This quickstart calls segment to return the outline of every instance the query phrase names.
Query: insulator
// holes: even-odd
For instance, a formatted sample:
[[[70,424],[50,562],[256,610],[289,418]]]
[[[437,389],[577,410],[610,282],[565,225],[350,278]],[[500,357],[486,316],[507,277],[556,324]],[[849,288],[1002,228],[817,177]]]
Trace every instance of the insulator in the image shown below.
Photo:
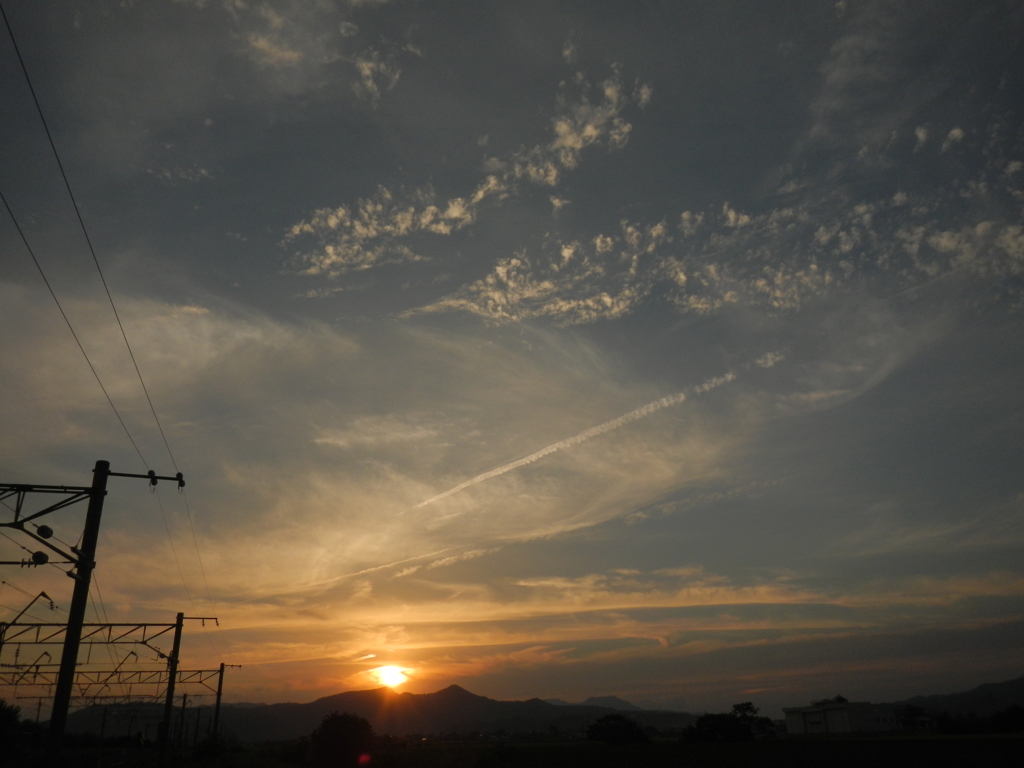
[[[34,565],[42,565],[48,563],[49,557],[47,553],[41,551],[37,551],[32,553],[31,560]]]
[[[48,539],[52,537],[54,532],[53,532],[52,528],[45,524],[37,527],[37,535],[44,539]]]

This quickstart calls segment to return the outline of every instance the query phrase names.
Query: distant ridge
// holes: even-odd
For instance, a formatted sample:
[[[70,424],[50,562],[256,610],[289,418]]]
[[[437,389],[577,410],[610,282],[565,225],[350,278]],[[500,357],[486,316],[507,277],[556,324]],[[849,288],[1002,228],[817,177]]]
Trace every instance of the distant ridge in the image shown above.
[[[638,706],[615,696],[603,696],[599,697],[589,697],[578,706],[595,706],[624,711],[643,711],[645,707]],[[556,698],[544,699],[545,702],[556,706],[577,706],[567,701]]]
[[[223,706],[221,720],[225,731],[246,743],[292,739],[309,735],[324,717],[334,712],[348,712],[368,719],[377,733],[401,736],[414,734],[433,735],[457,733],[492,733],[502,730],[508,733],[548,732],[552,727],[566,734],[583,732],[587,726],[604,715],[624,711],[639,724],[663,730],[683,728],[696,720],[693,714],[640,708],[614,696],[589,698],[581,705],[556,700],[499,701],[476,695],[455,684],[440,691],[426,694],[399,693],[387,688],[344,692],[303,704],[289,703],[265,705],[241,704]],[[985,684],[965,692],[915,697],[892,704],[917,706],[932,714],[975,714],[984,718],[1013,705],[1024,706],[1024,676],[1006,682]],[[100,732],[103,708],[96,706],[71,713],[67,724],[69,733]],[[160,705],[152,705],[152,718],[159,717]]]
[[[560,706],[536,698],[525,701],[499,701],[476,695],[455,684],[440,691],[426,694],[399,693],[387,688],[344,692],[303,704],[288,703],[240,707],[226,705],[222,708],[221,721],[225,731],[246,743],[291,739],[309,735],[324,717],[336,711],[354,714],[369,720],[377,733],[401,736],[414,734],[437,735],[448,733],[492,733],[502,730],[508,733],[549,732],[552,727],[563,733],[579,733],[600,717],[621,710],[607,706],[565,704]],[[637,710],[629,715],[643,726],[652,726],[660,730],[686,727],[696,719],[685,713]],[[101,710],[97,707],[74,713],[69,717],[68,732],[100,731]]]
[[[893,704],[900,705],[910,705],[920,707],[929,713],[970,714],[986,717],[1014,705],[1024,706],[1024,676],[1003,682],[984,684],[965,692],[935,695],[917,696]]]
[[[584,706],[595,706],[606,707],[612,709],[628,711],[642,711],[643,708],[635,705],[616,696],[603,696],[599,697],[589,697],[581,704]]]

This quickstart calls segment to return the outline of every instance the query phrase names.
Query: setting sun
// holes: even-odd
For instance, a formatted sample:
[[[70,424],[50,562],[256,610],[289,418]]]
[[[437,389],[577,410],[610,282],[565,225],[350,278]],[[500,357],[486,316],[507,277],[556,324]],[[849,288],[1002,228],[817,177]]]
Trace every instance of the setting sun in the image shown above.
[[[389,687],[394,687],[402,684],[407,681],[408,677],[400,668],[393,666],[383,666],[370,671],[378,680],[382,684]]]

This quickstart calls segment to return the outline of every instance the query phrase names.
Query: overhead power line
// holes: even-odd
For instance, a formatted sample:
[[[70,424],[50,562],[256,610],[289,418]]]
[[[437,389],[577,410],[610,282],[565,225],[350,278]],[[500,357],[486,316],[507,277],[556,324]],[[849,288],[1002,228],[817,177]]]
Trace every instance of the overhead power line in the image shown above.
[[[93,261],[129,354],[163,442],[176,472],[179,470],[140,370],[99,262],[96,252],[89,235],[77,201],[71,187],[43,111],[9,21],[0,2],[0,9],[16,55],[59,170]]]
[[[31,95],[50,147],[60,173],[93,262],[98,274],[127,350],[131,360],[155,423],[169,457],[176,472],[178,472],[179,468],[150,394],[128,338],[105,277],[76,198],[72,189],[40,102],[19,47],[9,20],[0,2],[0,11],[2,15],[22,72]],[[186,514],[194,543],[208,599],[212,600],[202,559],[187,499],[185,499]],[[160,509],[173,553],[174,547],[163,506],[161,502]],[[181,576],[183,585],[191,603],[192,599],[179,564],[178,569]],[[142,455],[127,429],[125,426],[125,430],[140,456],[142,459]],[[42,270],[33,253],[33,258],[42,275]],[[119,414],[117,415],[124,428],[124,423]],[[51,288],[51,292],[56,302],[56,297]],[[148,469],[148,465],[143,457],[143,462]],[[28,245],[22,233],[22,240]],[[177,563],[177,555],[175,551],[174,556]],[[107,398],[113,408],[108,394]],[[48,281],[46,286],[50,288]],[[43,279],[47,281],[44,274]],[[68,327],[71,328],[69,320]],[[99,383],[98,374],[96,378]],[[96,375],[95,368],[93,374]],[[61,308],[62,316],[64,313]],[[18,228],[21,235],[20,227]]]
[[[22,229],[22,225],[18,223],[14,213],[7,204],[7,198],[4,197],[2,189],[0,192],[0,199],[3,203],[3,207],[7,210],[7,214],[14,223],[14,228],[17,229],[17,233],[29,254],[46,286],[46,290],[50,292],[50,295],[60,311],[60,316],[64,318],[69,330],[80,350],[92,374],[103,393],[103,395],[111,405],[111,409],[116,417],[118,417],[118,421],[128,437],[135,452],[147,470],[151,466],[146,462],[144,457],[139,449],[134,437],[132,437],[125,422],[110,395],[96,371],[96,367],[92,365],[92,361],[89,357],[89,353],[85,351],[84,347],[69,319],[68,314],[60,305],[60,301],[55,293],[53,293],[53,289],[46,277],[46,273],[36,257],[36,255],[29,244],[29,240],[25,237],[25,233]]]

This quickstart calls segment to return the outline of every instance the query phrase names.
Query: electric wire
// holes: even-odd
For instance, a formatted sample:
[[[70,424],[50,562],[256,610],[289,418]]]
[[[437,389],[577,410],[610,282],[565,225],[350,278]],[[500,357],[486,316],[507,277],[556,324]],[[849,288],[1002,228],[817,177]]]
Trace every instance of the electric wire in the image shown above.
[[[101,617],[99,608],[97,606],[97,601],[93,596],[93,587],[96,583],[91,580],[88,598],[93,610],[93,612],[96,617],[97,623],[109,623],[106,618],[106,614],[105,607],[103,607],[103,616]],[[115,657],[109,644],[104,643],[103,646],[111,663],[116,666]]]
[[[0,535],[7,539],[26,552],[30,554],[34,554],[34,551],[25,546],[9,535],[6,532],[0,531]]]
[[[185,592],[193,611],[197,612],[190,590],[188,588],[181,565],[173,540],[170,529],[159,492],[154,493],[158,503],[172,553]]]
[[[0,11],[2,15],[22,72],[32,97],[35,107],[77,218],[84,238],[103,287],[158,430],[175,472],[180,471],[138,364],[101,267],[97,255],[50,130],[23,57],[1,2]],[[186,512],[208,601],[213,602],[188,502],[186,496],[185,501]],[[169,525],[161,501],[160,509],[167,535],[186,594],[194,611],[195,606],[185,580],[172,539]],[[113,404],[87,355],[86,359],[130,440],[148,470],[149,466]],[[55,301],[56,297],[30,247],[30,253]],[[28,243],[5,199],[4,203],[27,248]],[[84,350],[58,301],[58,305],[84,356]]]
[[[213,601],[204,565],[201,557],[200,550],[187,495],[183,492],[182,495],[193,541],[195,547],[206,594],[208,602],[212,605]]]
[[[94,614],[96,613],[98,621],[100,613],[97,609],[97,602],[102,612],[102,623],[110,623],[103,600],[99,584],[94,572],[90,582],[90,593],[89,597],[92,602]],[[126,655],[118,661],[115,657],[117,656],[116,647],[104,642],[104,646],[107,650],[108,656],[115,667],[118,667],[126,661],[131,652],[126,653]],[[127,689],[124,683],[121,683],[122,695],[127,695]],[[92,587],[95,587],[96,595],[95,600],[92,596]]]
[[[113,412],[144,466],[149,470],[149,465],[127,427],[122,417],[111,398],[88,354],[85,350],[64,309],[56,295],[40,264],[6,198],[0,189],[0,198],[22,241],[50,294],[57,306],[67,326]]]
[[[200,552],[198,541],[193,523],[191,511],[187,496],[183,489],[182,495],[196,552],[208,603],[213,608],[214,604],[205,569]],[[220,632],[216,632],[215,635],[228,654],[230,654],[230,647]]]
[[[22,593],[26,596],[34,599],[40,595],[34,595],[30,592],[7,580],[0,580],[0,592],[2,592],[3,585],[9,586]],[[62,613],[68,613],[68,611],[56,603],[51,600],[50,603],[50,611],[58,611]]]
[[[162,439],[176,472],[178,471],[177,465],[135,357],[102,270],[94,247],[55,144],[51,133],[12,28],[0,2],[0,12],[3,16],[5,24],[20,66],[48,140],[51,149],[93,261],[141,385]]]
[[[37,616],[30,612],[26,611],[23,615],[33,618],[37,619],[40,623],[46,623],[45,620]],[[20,609],[13,607],[9,606],[5,604],[0,604],[0,608],[4,608],[13,611],[17,611]]]

